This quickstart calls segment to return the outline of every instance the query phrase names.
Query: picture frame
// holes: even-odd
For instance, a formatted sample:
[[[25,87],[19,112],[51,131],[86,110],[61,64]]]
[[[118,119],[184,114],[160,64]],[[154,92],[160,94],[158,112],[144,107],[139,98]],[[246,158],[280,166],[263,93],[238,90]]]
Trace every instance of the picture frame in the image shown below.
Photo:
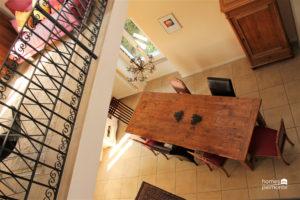
[[[170,34],[171,33],[175,32],[181,29],[182,27],[180,23],[178,22],[173,13],[171,13],[158,19],[159,23],[162,25],[166,32]]]

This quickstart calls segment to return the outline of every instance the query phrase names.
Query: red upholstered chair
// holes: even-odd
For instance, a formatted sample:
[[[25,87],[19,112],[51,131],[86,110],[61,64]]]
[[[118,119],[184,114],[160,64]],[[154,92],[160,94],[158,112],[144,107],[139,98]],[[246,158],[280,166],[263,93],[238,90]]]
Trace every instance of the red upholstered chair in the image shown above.
[[[208,152],[195,151],[194,153],[188,152],[193,155],[196,162],[199,161],[201,161],[207,165],[210,171],[214,170],[212,169],[214,168],[218,168],[222,170],[226,175],[227,177],[231,176],[229,174],[224,167],[225,161],[226,163],[227,158],[220,156],[219,156],[215,154],[207,153]]]
[[[171,148],[168,148],[163,145],[165,144],[154,140],[141,138],[141,140],[137,139],[131,139],[134,141],[141,144],[147,148],[156,156],[159,154],[162,154],[168,161],[169,157],[166,155],[170,154]],[[140,141],[143,140],[145,141]]]
[[[273,129],[262,127],[256,126],[253,133],[252,140],[250,145],[249,152],[252,156],[257,157],[275,157],[281,159],[286,165],[290,165],[289,164],[285,159],[282,154],[284,149],[285,142],[286,140],[292,145],[294,145],[292,141],[287,136],[284,124],[284,122],[281,118],[281,122],[280,129],[277,131]]]
[[[172,80],[171,79],[170,83],[174,89],[178,94],[191,94],[191,93],[183,81],[177,78],[176,78]]]

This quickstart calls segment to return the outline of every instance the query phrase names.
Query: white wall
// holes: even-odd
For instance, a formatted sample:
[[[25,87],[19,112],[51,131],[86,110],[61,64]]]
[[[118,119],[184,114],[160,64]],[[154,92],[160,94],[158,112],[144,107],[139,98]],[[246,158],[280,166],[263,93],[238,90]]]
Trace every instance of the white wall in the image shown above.
[[[75,164],[74,168],[68,196],[68,199],[73,200],[86,200],[93,199],[100,154],[103,140],[103,136],[108,110],[109,102],[110,102],[117,61],[119,53],[119,47],[123,31],[123,25],[127,16],[127,0],[115,0],[111,12],[109,22],[100,54],[98,57],[97,69],[94,82],[84,123]]]
[[[300,34],[300,0],[291,0],[291,4],[293,11],[295,22],[297,30],[298,36],[298,42],[300,46],[300,38],[299,40]]]

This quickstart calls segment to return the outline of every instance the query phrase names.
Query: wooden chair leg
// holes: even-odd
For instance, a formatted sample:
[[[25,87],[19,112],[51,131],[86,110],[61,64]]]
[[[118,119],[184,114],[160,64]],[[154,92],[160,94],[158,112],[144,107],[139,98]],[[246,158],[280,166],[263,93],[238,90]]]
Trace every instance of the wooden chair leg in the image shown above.
[[[161,153],[168,161],[169,159],[169,158],[166,154],[162,153]]]
[[[198,166],[198,163],[195,161],[192,162],[197,166]]]
[[[159,154],[155,152],[155,151],[151,149],[149,150],[153,152],[152,153],[156,156]]]
[[[221,170],[225,173],[227,177],[230,177],[229,173],[227,171],[224,167],[220,167]]]
[[[206,163],[205,163],[211,172],[212,171],[213,171],[212,167],[210,165]]]

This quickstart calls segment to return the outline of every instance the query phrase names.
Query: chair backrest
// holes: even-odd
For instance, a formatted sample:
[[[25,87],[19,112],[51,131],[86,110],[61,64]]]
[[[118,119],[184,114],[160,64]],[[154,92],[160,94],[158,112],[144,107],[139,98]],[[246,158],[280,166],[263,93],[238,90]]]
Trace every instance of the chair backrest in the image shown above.
[[[194,152],[187,152],[193,155],[194,157],[195,158],[199,160],[200,161],[204,162],[206,164],[210,165],[214,165],[214,164],[210,162],[210,160],[205,157],[204,156],[203,154],[205,153],[200,151],[196,151]]]
[[[170,83],[174,89],[178,94],[191,94],[191,93],[183,81],[177,78],[176,78],[172,80],[171,79]]]
[[[18,141],[19,137],[21,137],[21,129],[20,114],[15,112],[14,108],[13,107],[12,114],[13,120],[11,126],[10,126],[12,130],[10,130],[10,132],[1,133],[2,137],[0,137],[0,162],[9,156],[14,149]],[[6,141],[5,140],[7,133],[8,135]]]
[[[281,155],[283,151],[285,142],[287,136],[286,135],[286,131],[283,119],[281,119],[281,122],[279,130],[277,131],[276,144],[277,151],[278,155]]]
[[[132,140],[141,144],[149,149],[160,152],[165,154],[169,154],[171,150],[170,148],[164,146],[163,143],[158,142],[153,140],[148,140],[144,142],[137,139],[132,139]]]
[[[215,96],[230,96],[234,97],[236,96],[234,90],[231,79],[223,78],[211,77],[207,77],[209,87],[212,95]]]

